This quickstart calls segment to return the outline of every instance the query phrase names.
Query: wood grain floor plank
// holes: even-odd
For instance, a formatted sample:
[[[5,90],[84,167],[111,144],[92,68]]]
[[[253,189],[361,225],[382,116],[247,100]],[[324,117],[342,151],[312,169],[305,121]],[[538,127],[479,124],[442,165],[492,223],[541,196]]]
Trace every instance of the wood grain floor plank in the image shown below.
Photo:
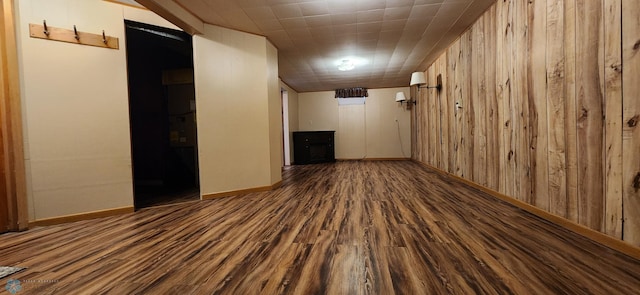
[[[410,161],[340,161],[336,163],[290,167],[283,172],[283,186],[272,191],[144,209],[135,213],[34,229],[25,232],[0,234],[0,265],[29,267],[11,277],[23,281],[21,294],[470,294],[640,294],[640,262],[535,216],[442,174]]]

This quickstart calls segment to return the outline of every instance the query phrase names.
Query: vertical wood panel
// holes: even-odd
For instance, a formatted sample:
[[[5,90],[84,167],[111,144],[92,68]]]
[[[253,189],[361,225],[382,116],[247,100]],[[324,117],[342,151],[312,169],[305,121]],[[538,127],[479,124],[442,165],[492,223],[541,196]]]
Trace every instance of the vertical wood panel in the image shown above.
[[[0,37],[0,89],[3,89],[0,92],[0,143],[1,150],[0,155],[0,233],[6,232],[9,226],[9,209],[8,196],[10,195],[7,180],[7,160],[5,155],[8,150],[7,141],[5,134],[5,126],[4,122],[6,121],[4,112],[5,108],[4,102],[6,101],[5,94],[6,84],[5,79],[6,81],[4,70],[4,45],[3,38]]]
[[[507,154],[505,155],[507,162],[507,169],[509,172],[505,174],[507,184],[505,193],[518,199],[516,185],[517,171],[515,155],[517,149],[516,144],[517,118],[515,102],[515,90],[517,87],[517,81],[515,75],[515,69],[516,65],[514,57],[518,48],[517,48],[515,32],[517,7],[519,1],[515,0],[508,1],[507,26],[505,32],[505,60],[504,67],[506,80],[504,81],[505,95],[504,106],[507,117],[505,123],[505,142],[507,145]]]
[[[565,122],[564,73],[565,69],[564,60],[564,12],[562,0],[547,0],[547,35],[546,52],[547,99],[548,107],[547,105],[549,144],[548,152],[549,172],[549,187],[548,191],[550,204],[550,212],[566,218],[566,174],[565,170],[566,166],[565,143]]]
[[[605,90],[605,163],[605,200],[604,233],[622,239],[622,233],[622,117],[622,53],[621,10],[621,0],[604,0],[604,17],[605,45],[605,64],[604,68]]]
[[[443,76],[443,89],[437,96],[436,104],[423,112],[427,116],[438,116],[438,120],[429,120],[426,129],[438,128],[442,132],[428,139],[430,149],[424,161],[437,167],[586,226],[637,245],[640,241],[640,133],[637,126],[640,119],[640,72],[640,2],[616,0],[536,0],[523,1],[503,0],[497,2],[466,32],[445,51],[429,70],[430,82],[440,72]],[[462,103],[463,108],[456,110],[455,102]]]
[[[427,135],[428,130],[424,130],[423,121],[424,113],[418,111],[422,106],[422,101],[416,86],[410,88],[415,88],[412,94],[412,100],[416,100],[417,104],[407,104],[407,107],[410,108],[410,111],[415,114],[415,121],[416,127],[419,131],[416,135],[416,157],[421,161],[425,160],[423,154],[427,146],[424,145],[425,140],[424,139]]]
[[[577,129],[576,74],[576,8],[576,0],[564,0],[564,38],[565,68],[565,99],[566,103],[565,108],[566,154],[567,204],[567,218],[578,223],[578,206],[577,187],[578,183],[577,150]]]
[[[442,137],[441,131],[442,132],[440,112],[440,90],[434,90],[432,94],[433,106],[431,112],[435,125],[435,129],[436,135],[434,143],[435,147],[434,153],[434,167],[441,167],[441,150],[444,148],[441,141]],[[431,66],[432,72],[435,81],[436,81],[434,85],[436,85],[438,80],[438,72],[436,66]]]
[[[497,56],[499,59],[502,55],[500,74],[498,80],[500,90],[498,95],[501,101],[502,127],[502,146],[503,148],[501,156],[502,161],[501,165],[502,169],[501,181],[502,187],[501,192],[511,196],[515,196],[515,157],[514,159],[515,148],[514,127],[513,88],[513,66],[511,56],[514,52],[514,13],[515,1],[509,0],[502,1],[502,25],[501,29],[502,49],[503,54]]]
[[[528,3],[519,1],[516,5],[514,28],[514,41],[515,51],[513,55],[513,84],[514,88],[513,105],[514,112],[515,162],[516,169],[514,194],[515,192],[515,197],[527,203],[532,204],[533,200],[531,192],[529,149],[530,151],[529,124],[528,77],[527,67],[529,54],[528,38],[529,32],[529,27],[525,21],[528,17]]]
[[[457,126],[459,126],[457,118],[457,111],[454,107],[457,95],[458,89],[455,73],[455,71],[458,59],[459,49],[459,42],[457,41],[451,45],[447,51],[447,67],[448,87],[444,89],[447,93],[447,103],[445,107],[449,108],[448,114],[449,130],[449,172],[459,176],[458,150],[459,148],[458,141],[458,131]]]
[[[604,208],[603,199],[603,111],[602,107],[603,103],[601,84],[602,69],[600,63],[602,53],[600,49],[601,36],[602,6],[601,1],[585,0],[578,0],[576,7],[577,18],[576,45],[576,70],[578,137],[578,180],[579,222],[584,225],[595,230],[601,230],[602,226]]]
[[[483,186],[487,186],[487,151],[486,146],[487,138],[487,131],[486,124],[487,120],[486,107],[488,103],[488,99],[486,91],[485,52],[485,38],[484,34],[485,30],[484,21],[486,15],[480,18],[472,28],[473,42],[471,52],[472,65],[471,74],[471,100],[475,113],[472,124],[475,127],[473,136],[473,180]]]
[[[423,161],[427,161],[431,158],[430,155],[431,151],[434,147],[431,143],[431,138],[434,134],[431,124],[431,116],[429,104],[430,104],[430,94],[422,89],[419,92],[420,101],[417,103],[421,104],[418,106],[421,110],[422,116],[421,120],[423,129],[425,134],[422,140],[422,143],[424,147],[422,154]]]
[[[414,105],[409,106],[408,102],[404,107],[410,112],[415,127],[421,131],[414,134],[415,138],[414,137],[415,143],[415,148],[416,148],[414,157],[420,161],[424,161],[424,157],[421,156],[424,150],[423,143],[423,139],[425,135],[425,131],[422,127],[421,120],[422,114],[419,113]],[[409,90],[409,95],[412,100],[418,98],[417,89],[415,86],[411,86]]]
[[[0,5],[0,13],[2,17],[0,21],[0,126],[2,130],[2,139],[1,143],[2,153],[2,181],[0,198],[5,198],[6,210],[0,210],[7,213],[6,220],[8,224],[1,230],[24,230],[28,228],[28,220],[26,188],[22,127],[22,123],[18,57],[15,29],[14,1],[8,0],[1,0]]]
[[[546,29],[546,0],[534,0],[530,2],[528,12],[528,23],[530,28],[530,32],[528,40],[528,46],[530,50],[528,65],[528,79],[529,91],[528,100],[529,104],[530,148],[530,164],[532,168],[531,179],[531,187],[534,206],[549,211],[548,184],[549,179],[548,160],[548,128],[547,111],[546,88]]]
[[[9,156],[10,148],[9,144],[11,141],[6,134],[11,123],[8,117],[9,89],[9,68],[6,67],[7,61],[7,48],[5,37],[4,0],[0,4],[0,12],[3,17],[0,21],[0,31],[3,33],[0,36],[0,233],[7,232],[11,223],[9,217],[12,210],[9,208],[11,193],[11,182],[8,180],[10,176],[10,165],[11,159]]]
[[[484,50],[486,58],[485,66],[487,94],[486,100],[487,104],[486,110],[487,114],[486,120],[487,128],[487,184],[490,189],[498,190],[500,169],[498,157],[500,152],[498,136],[498,131],[501,126],[498,120],[498,104],[496,96],[496,63],[497,65],[496,35],[497,31],[496,26],[496,5],[493,5],[487,12],[484,20],[485,38],[485,48]]]
[[[438,92],[437,97],[438,97],[439,109],[440,132],[441,138],[439,139],[441,148],[440,151],[440,159],[439,168],[445,171],[450,171],[449,161],[451,148],[449,144],[449,135],[450,137],[449,128],[449,111],[447,95],[448,84],[447,65],[447,53],[441,55],[435,63],[436,69],[435,73],[441,75],[442,83],[442,90]]]
[[[459,73],[460,97],[460,103],[462,107],[459,111],[462,115],[460,143],[461,147],[460,157],[462,170],[461,175],[469,179],[473,179],[474,149],[474,135],[475,131],[474,120],[475,115],[474,102],[471,97],[471,79],[472,67],[471,60],[472,34],[468,29],[460,38],[460,57],[458,75]]]
[[[6,232],[12,222],[9,217],[14,214],[11,200],[13,190],[11,179],[11,156],[10,158],[11,149],[10,145],[11,140],[8,134],[10,131],[11,122],[9,118],[10,89],[7,64],[8,60],[6,39],[5,34],[6,30],[4,17],[5,13],[4,8],[4,0],[0,5],[0,12],[4,16],[0,21],[0,30],[2,33],[0,36],[0,124],[0,146],[2,149],[0,155],[0,233]]]
[[[430,155],[432,147],[431,142],[431,138],[433,135],[433,131],[430,126],[431,122],[430,120],[429,103],[429,96],[428,92],[423,89],[419,89],[419,97],[422,99],[417,103],[419,104],[418,108],[420,109],[422,118],[421,119],[422,124],[421,125],[424,131],[424,134],[422,140],[423,149],[422,153],[423,161],[427,163],[431,164],[431,159]],[[423,72],[428,83],[427,71]]]
[[[449,105],[454,106],[462,100],[462,80],[464,68],[464,63],[462,57],[462,42],[460,38],[451,46],[451,50],[449,53],[449,75],[453,91],[451,96],[449,99]],[[464,128],[463,124],[464,114],[462,110],[454,108],[452,125],[453,133],[454,149],[455,155],[453,165],[454,168],[453,173],[459,176],[463,176],[464,170],[464,142],[462,142],[464,138]]]
[[[429,151],[431,147],[429,143],[429,138],[432,134],[433,130],[431,130],[428,122],[429,118],[428,107],[428,97],[424,91],[417,89],[416,95],[417,99],[416,104],[412,105],[412,106],[418,114],[417,119],[418,117],[419,126],[423,131],[420,135],[419,145],[423,148],[420,149],[419,157],[424,161],[427,161],[429,157]]]
[[[440,143],[441,133],[440,125],[439,100],[439,90],[435,89],[430,89],[429,95],[430,99],[430,112],[431,117],[434,136],[432,140],[432,144],[433,148],[431,154],[433,158],[432,162],[434,167],[438,167],[440,162],[440,150],[442,147]],[[437,74],[435,65],[429,68],[430,72],[430,85],[437,85]]]
[[[623,191],[624,239],[633,245],[640,246],[640,125],[640,29],[640,1],[624,1],[622,5],[623,57],[623,156],[624,160],[623,175]]]
[[[496,104],[498,129],[497,130],[496,139],[499,148],[497,158],[499,168],[497,176],[498,182],[497,191],[506,194],[506,174],[510,173],[507,167],[507,161],[506,156],[508,153],[508,147],[504,140],[505,134],[505,120],[506,116],[504,107],[505,93],[504,81],[506,80],[504,73],[504,65],[505,61],[504,56],[505,52],[505,32],[508,28],[507,18],[508,12],[508,6],[506,2],[500,1],[496,1],[496,45],[495,49],[496,55],[496,77],[495,81],[496,93]]]
[[[412,111],[410,116],[411,120],[411,126],[412,130],[411,135],[411,158],[420,161],[424,161],[418,155],[418,150],[422,150],[422,148],[418,142],[424,132],[418,126],[417,116],[417,112]],[[409,94],[411,98],[415,97],[415,87],[410,87]]]

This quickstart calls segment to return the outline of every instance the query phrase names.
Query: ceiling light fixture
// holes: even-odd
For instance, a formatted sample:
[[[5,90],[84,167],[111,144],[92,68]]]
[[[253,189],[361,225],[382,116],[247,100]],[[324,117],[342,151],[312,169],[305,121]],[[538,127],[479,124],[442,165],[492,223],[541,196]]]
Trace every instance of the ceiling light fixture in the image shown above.
[[[345,59],[338,65],[338,69],[341,71],[349,71],[354,69],[355,67],[355,65],[353,61],[346,59]]]

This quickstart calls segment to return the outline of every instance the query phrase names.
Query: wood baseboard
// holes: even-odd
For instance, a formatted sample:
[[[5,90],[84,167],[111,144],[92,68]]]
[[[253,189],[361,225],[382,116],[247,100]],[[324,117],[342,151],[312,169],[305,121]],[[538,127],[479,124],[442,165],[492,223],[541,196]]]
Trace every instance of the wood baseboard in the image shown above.
[[[411,160],[410,158],[364,158],[363,161],[404,161]]]
[[[282,183],[282,181],[281,181],[269,186],[259,187],[239,190],[223,192],[218,193],[208,194],[202,195],[202,200],[207,200],[225,197],[232,196],[249,194],[250,193],[261,192],[268,191],[276,189],[280,187]]]
[[[413,159],[411,160],[429,169],[451,178],[489,194],[501,200],[511,204],[530,213],[585,237],[593,241],[637,259],[640,259],[640,248],[630,244],[624,241],[584,226],[562,217],[558,216],[527,203],[508,196],[456,175],[431,166]]]
[[[135,211],[133,206],[126,206],[128,207],[123,207],[111,209],[76,214],[57,217],[42,219],[29,222],[29,229],[37,226],[47,226],[59,224],[79,221],[98,218],[111,216],[129,213],[133,213]]]
[[[336,159],[336,161],[410,161],[413,159],[409,158],[371,158],[351,159],[344,159],[340,158],[342,159]]]

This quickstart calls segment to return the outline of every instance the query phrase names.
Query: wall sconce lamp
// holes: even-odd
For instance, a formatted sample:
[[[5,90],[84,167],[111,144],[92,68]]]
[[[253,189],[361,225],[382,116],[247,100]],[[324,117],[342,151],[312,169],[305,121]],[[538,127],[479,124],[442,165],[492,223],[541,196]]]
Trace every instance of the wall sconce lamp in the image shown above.
[[[396,95],[396,102],[401,102],[401,103],[406,101],[406,95],[405,97],[404,92],[397,92]]]
[[[397,92],[396,95],[396,99],[395,97],[396,102],[400,102],[401,104],[401,105],[406,102],[407,104],[407,108],[411,107],[410,106],[410,103],[416,104],[416,101],[414,100],[407,100],[405,95],[404,92]]]
[[[412,86],[417,85],[418,91],[422,88],[434,88],[440,91],[442,87],[442,81],[441,74],[438,74],[437,79],[437,85],[433,86],[421,86],[426,84],[426,80],[425,77],[424,72],[414,72],[411,77],[410,86]]]

